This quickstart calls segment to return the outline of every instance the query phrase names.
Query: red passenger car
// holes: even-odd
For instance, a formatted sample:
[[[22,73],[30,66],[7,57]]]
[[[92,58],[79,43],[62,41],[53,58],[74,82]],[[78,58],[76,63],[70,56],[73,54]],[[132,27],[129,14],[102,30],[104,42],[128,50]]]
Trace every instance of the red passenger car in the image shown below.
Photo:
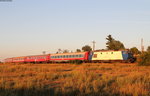
[[[11,58],[14,60],[11,62],[16,63],[24,63],[26,59],[25,55],[24,57],[15,57]]]
[[[13,58],[7,58],[3,61],[6,63],[12,63],[13,62]]]
[[[72,60],[78,60],[87,61],[88,59],[89,52],[78,52],[74,53],[65,53],[51,54],[50,57],[50,61],[59,62],[66,62]]]
[[[47,62],[49,59],[49,54],[45,54],[47,55],[38,55],[30,56],[26,56],[26,58],[25,62],[40,62],[38,63],[43,62]]]

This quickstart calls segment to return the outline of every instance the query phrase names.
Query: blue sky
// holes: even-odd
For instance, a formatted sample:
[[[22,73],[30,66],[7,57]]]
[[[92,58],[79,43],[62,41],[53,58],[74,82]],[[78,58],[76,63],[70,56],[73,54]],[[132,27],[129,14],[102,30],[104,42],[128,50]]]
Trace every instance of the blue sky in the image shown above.
[[[106,38],[110,33],[116,40],[120,40],[124,44],[126,48],[136,47],[140,49],[140,41],[142,37],[144,39],[144,43],[145,49],[150,45],[150,5],[150,0],[43,0],[14,0],[11,2],[0,2],[0,45],[1,43],[0,50],[0,60],[4,58],[18,56],[22,56],[38,54],[42,54],[42,51],[46,51],[48,53],[55,53],[59,48],[74,51],[78,48],[80,48],[85,45],[92,45],[91,41],[96,40],[96,49],[105,49]]]

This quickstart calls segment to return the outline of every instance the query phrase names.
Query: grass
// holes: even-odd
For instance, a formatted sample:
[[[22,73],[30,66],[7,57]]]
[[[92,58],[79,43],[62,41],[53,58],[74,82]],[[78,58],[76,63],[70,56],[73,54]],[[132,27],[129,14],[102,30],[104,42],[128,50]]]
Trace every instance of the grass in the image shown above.
[[[138,66],[135,64],[128,64],[124,63],[120,64],[119,63],[107,64],[108,63],[102,64],[94,64],[91,63],[87,64],[83,64],[79,65],[71,64],[0,64],[0,96],[61,96],[114,96],[150,96],[150,66]]]

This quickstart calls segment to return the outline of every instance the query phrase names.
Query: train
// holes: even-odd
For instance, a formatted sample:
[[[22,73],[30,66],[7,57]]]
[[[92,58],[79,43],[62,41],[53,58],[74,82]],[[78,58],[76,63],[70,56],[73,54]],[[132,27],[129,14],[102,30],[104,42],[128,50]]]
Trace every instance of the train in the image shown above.
[[[130,52],[126,50],[120,50],[116,51],[112,50],[97,50],[99,51],[81,52],[64,53],[47,54],[41,55],[25,56],[17,57],[7,58],[3,61],[6,63],[44,63],[42,62],[48,63],[52,63],[65,62],[63,63],[75,60],[78,60],[84,62],[91,62],[95,63],[108,62],[128,62],[132,63],[136,61],[136,59],[131,52]]]

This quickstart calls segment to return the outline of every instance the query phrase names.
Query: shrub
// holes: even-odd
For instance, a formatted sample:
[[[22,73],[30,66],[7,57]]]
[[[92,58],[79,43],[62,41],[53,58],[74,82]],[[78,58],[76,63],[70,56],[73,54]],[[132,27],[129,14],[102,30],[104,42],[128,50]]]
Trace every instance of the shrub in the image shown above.
[[[145,52],[143,53],[142,53],[138,59],[138,65],[141,66],[150,66],[150,52]]]

